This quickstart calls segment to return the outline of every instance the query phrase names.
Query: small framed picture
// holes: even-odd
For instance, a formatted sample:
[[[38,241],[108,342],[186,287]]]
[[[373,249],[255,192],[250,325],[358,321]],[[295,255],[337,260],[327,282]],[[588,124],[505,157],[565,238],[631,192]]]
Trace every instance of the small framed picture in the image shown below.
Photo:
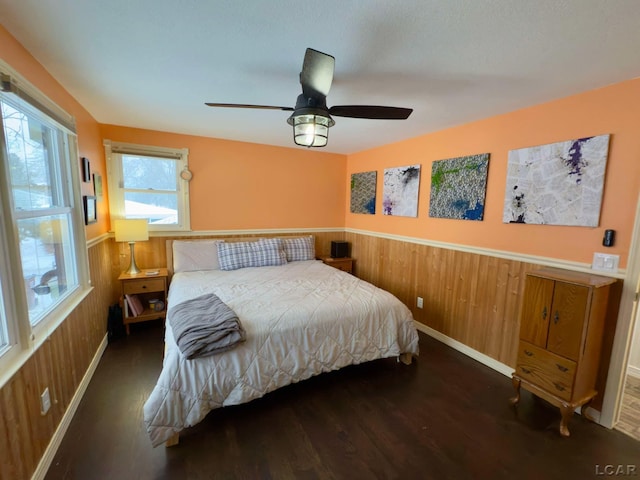
[[[91,181],[90,162],[88,158],[84,157],[82,157],[82,164],[83,182],[87,183]]]
[[[101,200],[103,195],[102,176],[98,174],[93,174],[94,191],[94,195],[96,196],[98,200]]]
[[[83,196],[84,209],[85,217],[85,224],[88,225],[97,222],[97,218],[96,197],[94,196]]]

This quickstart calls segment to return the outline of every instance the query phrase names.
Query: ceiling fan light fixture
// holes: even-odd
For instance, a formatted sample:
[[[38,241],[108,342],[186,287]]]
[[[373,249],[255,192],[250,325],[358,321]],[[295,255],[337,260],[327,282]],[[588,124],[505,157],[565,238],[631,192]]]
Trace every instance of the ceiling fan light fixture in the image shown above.
[[[334,120],[329,116],[325,114],[313,113],[305,113],[303,114],[293,115],[287,120],[289,124],[293,126],[293,135],[295,144],[307,147],[322,147],[326,146],[328,142],[329,128],[335,124]]]

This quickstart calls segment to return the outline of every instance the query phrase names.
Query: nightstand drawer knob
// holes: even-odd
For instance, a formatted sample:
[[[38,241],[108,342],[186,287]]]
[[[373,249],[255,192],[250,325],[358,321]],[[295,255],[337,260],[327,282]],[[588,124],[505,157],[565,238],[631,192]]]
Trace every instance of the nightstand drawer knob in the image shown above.
[[[524,350],[524,353],[525,355],[530,357],[533,356],[533,352],[526,350]]]
[[[568,370],[568,368],[562,365],[558,364],[556,364],[557,368],[561,371],[563,372],[567,372]]]
[[[556,383],[554,381],[553,385],[557,388],[556,389],[560,391],[564,391],[565,389],[565,388],[562,384]]]
[[[521,370],[526,374],[531,374],[531,370],[529,370],[523,367],[521,367]]]

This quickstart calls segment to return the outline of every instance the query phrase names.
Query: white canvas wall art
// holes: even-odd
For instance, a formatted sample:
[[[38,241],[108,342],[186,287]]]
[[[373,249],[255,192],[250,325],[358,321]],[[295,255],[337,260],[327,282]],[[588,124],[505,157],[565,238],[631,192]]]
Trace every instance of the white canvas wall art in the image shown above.
[[[600,135],[510,151],[508,159],[507,179],[504,203],[503,223],[519,223],[594,227],[599,225],[599,220],[610,135]]]
[[[417,217],[419,185],[420,181],[420,165],[411,165],[411,166],[391,168],[384,170],[383,192],[383,215],[397,216]]]

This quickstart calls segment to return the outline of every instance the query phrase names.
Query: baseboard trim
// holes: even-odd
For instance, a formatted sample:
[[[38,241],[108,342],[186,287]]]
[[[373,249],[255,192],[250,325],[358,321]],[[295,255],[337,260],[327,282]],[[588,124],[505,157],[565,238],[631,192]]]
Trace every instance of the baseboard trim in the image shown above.
[[[627,369],[627,373],[628,375],[636,378],[640,378],[640,367],[632,366],[633,365],[628,365]]]
[[[482,353],[419,322],[414,321],[416,328],[420,331],[451,347],[477,361],[510,378],[515,369],[494,359]],[[587,411],[589,415],[593,418],[594,422],[602,425],[600,422],[601,412],[590,407]],[[577,407],[576,413],[581,414],[581,408]]]
[[[451,347],[460,352],[510,378],[515,369],[494,359],[452,338],[445,335],[438,331],[419,322],[414,321],[416,328],[420,331]]]
[[[82,398],[106,348],[108,343],[108,338],[106,334],[102,341],[74,395],[64,415],[34,473],[31,480],[40,480],[44,479],[52,461],[76,412]]]

